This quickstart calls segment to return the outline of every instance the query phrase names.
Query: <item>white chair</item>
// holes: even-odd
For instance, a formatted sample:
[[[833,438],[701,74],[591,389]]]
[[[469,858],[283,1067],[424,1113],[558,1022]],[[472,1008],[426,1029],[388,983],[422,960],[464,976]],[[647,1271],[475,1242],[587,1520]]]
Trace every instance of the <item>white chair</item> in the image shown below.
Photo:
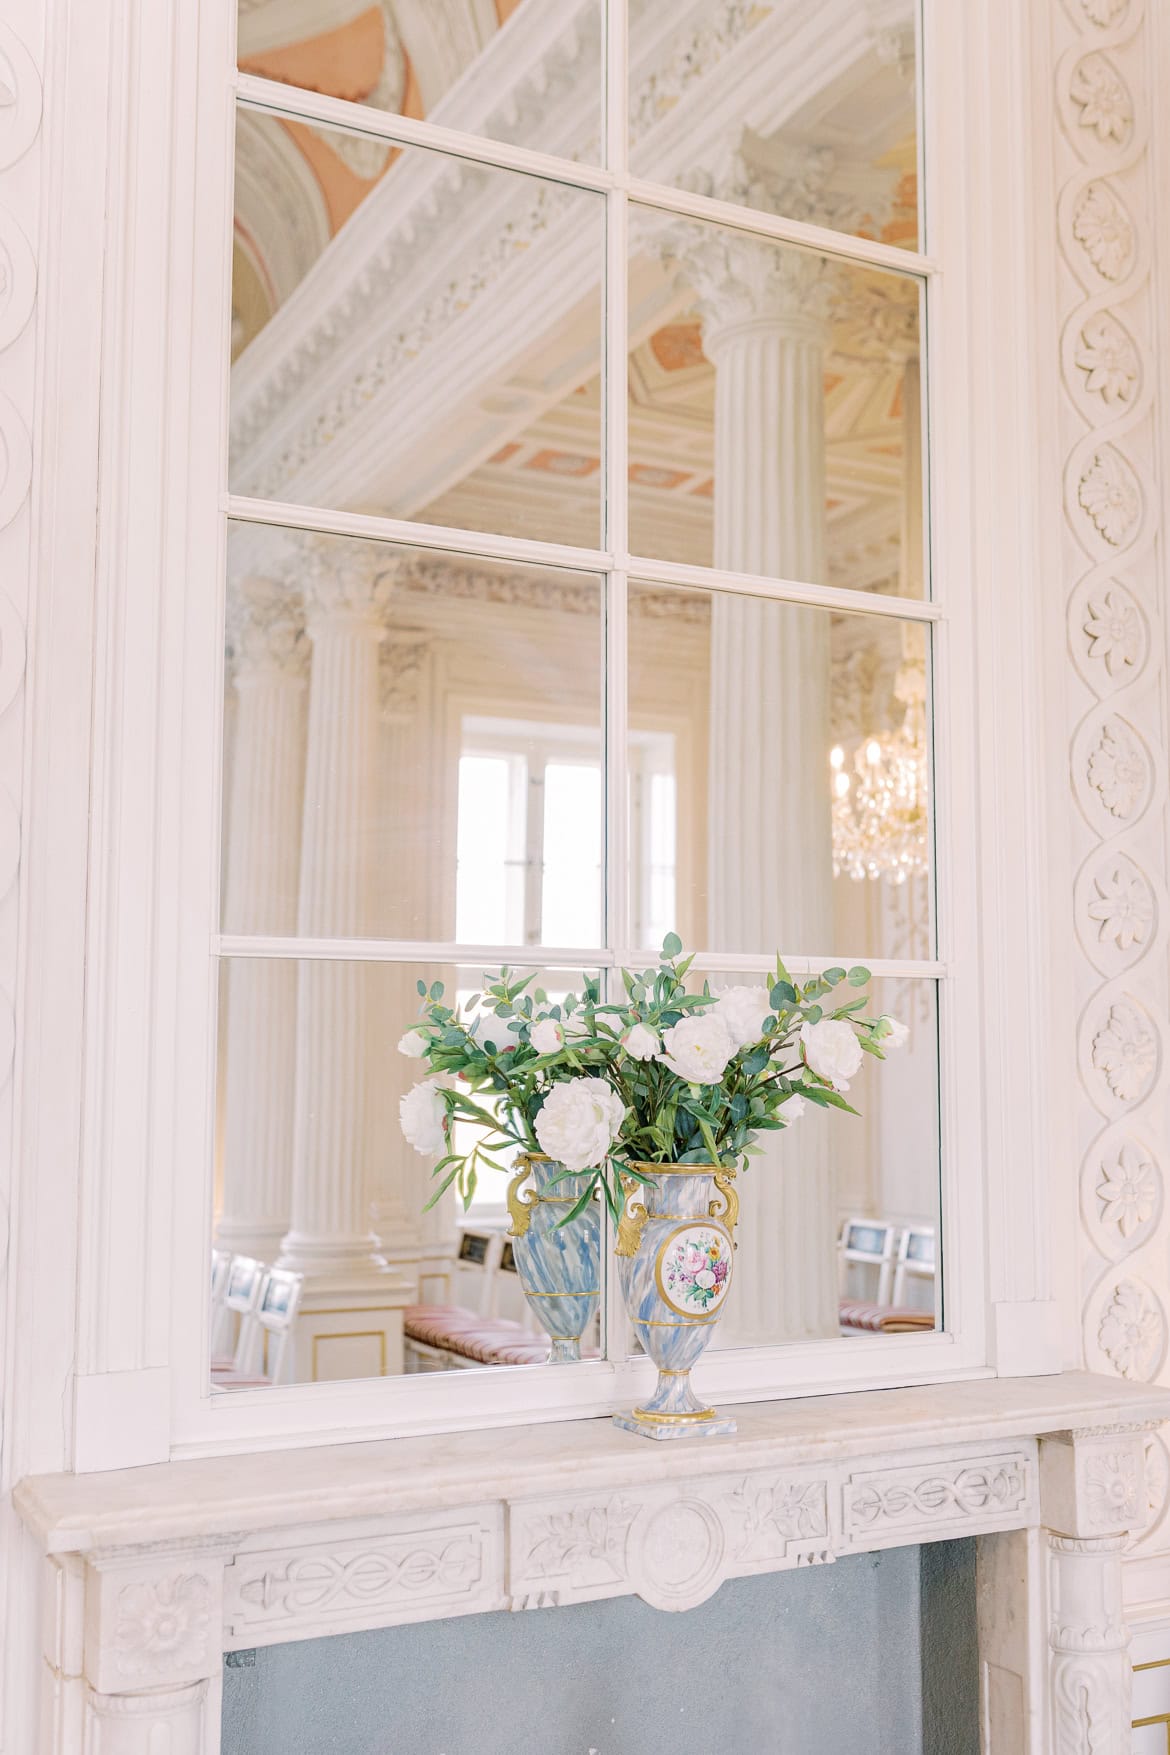
[[[936,1231],[933,1225],[920,1224],[905,1227],[900,1235],[893,1285],[893,1301],[895,1305],[922,1307],[927,1304],[933,1309],[936,1272]],[[929,1292],[915,1295],[916,1286],[925,1286]]]
[[[854,1216],[843,1223],[840,1239],[840,1297],[854,1300],[863,1300],[882,1305],[897,1301],[893,1286],[899,1238],[898,1227],[883,1220]]]
[[[288,1345],[303,1286],[303,1276],[288,1270],[273,1268],[265,1271],[262,1293],[255,1309],[246,1320],[232,1369],[217,1374],[215,1381],[219,1387],[258,1387],[286,1381],[289,1358]]]
[[[210,1351],[213,1359],[226,1355],[231,1350],[236,1322],[235,1315],[227,1310],[225,1300],[230,1270],[231,1255],[223,1250],[213,1247],[211,1265],[211,1292]]]
[[[227,1324],[219,1348],[212,1351],[211,1370],[213,1378],[241,1369],[250,1343],[252,1324],[263,1294],[268,1270],[261,1261],[245,1256],[232,1256],[222,1302],[222,1312]]]

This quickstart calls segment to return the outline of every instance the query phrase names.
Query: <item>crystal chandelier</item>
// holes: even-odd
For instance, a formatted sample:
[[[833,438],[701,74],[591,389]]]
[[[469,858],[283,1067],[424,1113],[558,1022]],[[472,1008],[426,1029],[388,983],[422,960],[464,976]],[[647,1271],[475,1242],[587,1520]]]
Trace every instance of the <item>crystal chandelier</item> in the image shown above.
[[[845,750],[839,745],[830,750],[833,795],[832,824],[834,876],[844,874],[856,881],[885,878],[897,885],[929,870],[928,807],[928,769],[925,664],[913,659],[900,667],[893,693],[906,709],[899,729],[862,738],[853,756],[853,775],[847,771]]]

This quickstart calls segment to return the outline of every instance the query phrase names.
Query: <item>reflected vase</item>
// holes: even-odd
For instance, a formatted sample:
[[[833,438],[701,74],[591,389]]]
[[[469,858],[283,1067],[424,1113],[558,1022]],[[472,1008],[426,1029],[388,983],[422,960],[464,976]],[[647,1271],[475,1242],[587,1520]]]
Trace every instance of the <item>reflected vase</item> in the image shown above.
[[[541,1154],[520,1154],[507,1193],[514,1257],[518,1275],[528,1305],[551,1340],[550,1363],[579,1361],[582,1337],[596,1315],[599,1303],[601,1236],[600,1209],[595,1199],[567,1225],[562,1222],[589,1185],[589,1175],[565,1175],[562,1164]]]
[[[655,1440],[734,1434],[736,1422],[702,1403],[690,1383],[690,1373],[712,1338],[732,1282],[738,1205],[734,1170],[718,1166],[638,1164],[631,1167],[655,1181],[645,1185],[624,1174],[625,1203],[615,1251],[624,1304],[641,1346],[658,1369],[657,1387],[644,1405],[614,1416],[615,1425]]]

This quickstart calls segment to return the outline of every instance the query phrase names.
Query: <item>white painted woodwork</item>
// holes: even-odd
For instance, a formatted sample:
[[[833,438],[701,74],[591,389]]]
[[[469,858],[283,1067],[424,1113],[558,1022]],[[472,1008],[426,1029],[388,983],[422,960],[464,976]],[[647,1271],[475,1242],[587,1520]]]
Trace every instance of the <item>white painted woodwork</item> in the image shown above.
[[[936,1411],[955,1393],[1008,1396],[1027,1380],[939,1384],[953,1371],[1043,1372],[1083,1352],[1118,1379],[1165,1376],[1168,1302],[1164,1130],[1166,853],[1162,825],[1163,512],[1170,307],[1160,299],[1170,144],[1156,105],[1170,78],[1170,22],[1163,7],[1105,0],[926,0],[924,133],[933,175],[928,252],[916,257],[760,214],[758,232],[933,274],[929,319],[935,604],[840,598],[841,607],[929,620],[939,628],[940,837],[955,852],[940,900],[949,1337],[848,1359],[834,1343],[711,1361],[738,1398],[920,1378]],[[9,102],[0,114],[0,223],[14,215],[33,258],[14,245],[17,334],[0,346],[5,416],[3,590],[19,612],[33,576],[28,703],[20,701],[20,625],[4,623],[0,779],[17,803],[23,864],[19,924],[9,888],[0,921],[0,982],[17,996],[13,1151],[1,1117],[6,1246],[3,1489],[24,1474],[269,1446],[260,1496],[328,1429],[360,1435],[523,1417],[532,1395],[521,1373],[440,1390],[428,1412],[394,1384],[326,1385],[209,1407],[204,1376],[209,1183],[210,948],[224,949],[215,928],[220,550],[226,278],[229,8],[9,0],[0,34]],[[1050,1555],[1076,1637],[1103,1642],[1084,1684],[1100,1703],[1102,1748],[1118,1755],[1117,1534],[1060,1521],[980,1536],[985,1735],[994,1754],[1047,1747],[1047,1526],[1062,1542],[1107,1544]],[[4,1753],[84,1748],[84,1719],[121,1694],[87,1678],[82,1622],[89,1558],[62,1554],[39,1594],[35,1552],[2,1501]],[[1166,1465],[1161,1435],[1142,1435],[1155,1516],[1124,1560],[1126,1595],[1164,1656]],[[650,185],[651,146],[606,170],[580,167],[582,185],[686,215],[733,219],[716,200]],[[541,1376],[542,1415],[598,1412],[636,1386],[622,1365]],[[1156,1074],[1136,1098],[1111,1092],[1098,1041],[1117,1002],[1133,1005],[1139,1063],[1153,1045]],[[625,548],[563,549],[429,529],[421,545],[604,569]],[[1155,1209],[1127,1233],[1098,1192],[1129,1139],[1152,1174]],[[1127,945],[1102,934],[1096,880],[1122,869],[1154,905],[1147,932]],[[1087,631],[1088,603],[1107,582],[1136,614],[1136,655],[1110,665]],[[1084,330],[1103,316],[1125,329],[1137,366],[1091,388]],[[1108,805],[1104,724],[1122,718],[1131,778]],[[522,143],[467,144],[479,161],[548,171]],[[180,1690],[207,1688],[211,1723],[222,1621]],[[410,527],[318,511],[305,524],[410,538]],[[1133,506],[1140,517],[1113,542],[1084,504]],[[505,1428],[486,1438],[472,1477],[497,1481]],[[278,102],[312,119],[339,106],[282,87]],[[577,1490],[577,1428],[563,1427],[572,1454],[548,1493]],[[35,1651],[38,1593],[56,1641],[50,1670]],[[897,1392],[858,1399],[859,1421],[877,1427]],[[388,139],[430,139],[425,124],[381,117]],[[1060,1755],[1082,1749],[1083,1717],[1049,1746]],[[1002,1602],[1028,1618],[1025,1642],[1004,1633]],[[375,1446],[325,1452],[336,1475]],[[701,585],[702,577],[661,563],[647,577]],[[882,9],[848,3],[853,29],[870,29]],[[1104,60],[1104,110],[1081,100]],[[947,1444],[1015,1440],[951,1427]],[[695,99],[667,114],[663,129],[693,125]],[[190,1724],[193,1697],[151,1708]],[[1105,483],[1093,460],[1108,446],[1122,459]],[[830,603],[825,588],[797,585],[792,601]],[[295,525],[295,508],[235,507]],[[741,64],[763,103],[767,69]],[[784,588],[747,576],[743,588],[773,598]],[[1101,213],[1122,254],[1101,254]],[[170,1563],[158,1553],[143,1563],[158,1584]],[[260,1566],[277,1577],[296,1545]],[[905,1434],[872,1433],[896,1455]]]

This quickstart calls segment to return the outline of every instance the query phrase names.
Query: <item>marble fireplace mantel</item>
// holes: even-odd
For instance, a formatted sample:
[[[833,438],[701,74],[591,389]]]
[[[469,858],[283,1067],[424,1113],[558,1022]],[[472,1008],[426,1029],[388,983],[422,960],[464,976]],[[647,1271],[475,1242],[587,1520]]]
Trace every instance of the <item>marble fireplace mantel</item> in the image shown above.
[[[51,1755],[96,1747],[113,1755],[213,1755],[219,1748],[219,1681],[224,1651],[432,1618],[573,1603],[634,1592],[659,1609],[684,1610],[704,1601],[727,1578],[832,1561],[845,1554],[959,1536],[979,1536],[979,1609],[984,1749],[991,1755],[1124,1755],[1129,1746],[1129,1676],[1120,1574],[1127,1533],[1145,1520],[1145,1432],[1170,1415],[1170,1391],[1075,1372],[1041,1379],[994,1379],[743,1406],[735,1439],[654,1446],[596,1420],[193,1460],[100,1474],[29,1477],[16,1488],[16,1507],[44,1552],[49,1575],[45,1649]]]

